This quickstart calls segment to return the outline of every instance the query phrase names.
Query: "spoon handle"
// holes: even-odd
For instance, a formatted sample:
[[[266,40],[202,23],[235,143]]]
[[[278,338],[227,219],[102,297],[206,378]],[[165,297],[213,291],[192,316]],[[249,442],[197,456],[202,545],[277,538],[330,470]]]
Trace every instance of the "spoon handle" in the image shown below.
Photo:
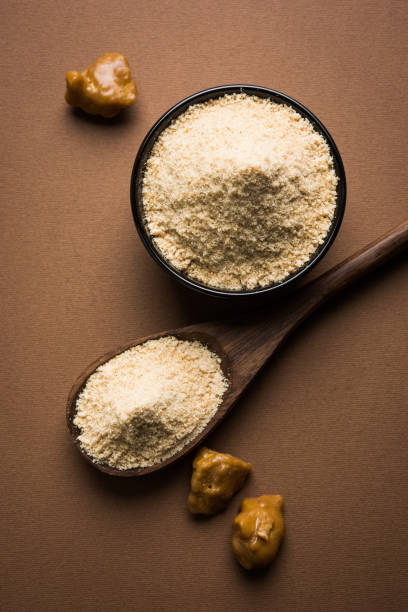
[[[307,285],[299,290],[298,294],[294,296],[289,309],[287,320],[287,331],[301,322],[312,312],[329,298],[340,292],[366,274],[373,271],[381,264],[404,250],[408,244],[408,220],[405,221],[381,237],[360,250]]]
[[[209,324],[191,326],[198,330],[207,331],[217,337],[228,354],[234,370],[237,374],[230,396],[236,399],[281,343],[287,337],[315,310],[327,300],[404,249],[408,243],[408,219],[406,221],[314,280],[291,294],[283,301],[278,303],[267,312],[263,310],[255,316],[231,322],[220,321]]]

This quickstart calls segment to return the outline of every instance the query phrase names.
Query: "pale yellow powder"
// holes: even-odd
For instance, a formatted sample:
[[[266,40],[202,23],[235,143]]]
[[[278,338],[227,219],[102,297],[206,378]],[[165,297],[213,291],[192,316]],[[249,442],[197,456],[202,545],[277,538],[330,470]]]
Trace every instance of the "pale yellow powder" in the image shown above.
[[[228,386],[220,365],[220,359],[206,347],[197,341],[191,342],[167,336],[134,347],[115,357],[98,368],[89,378],[77,401],[74,423],[80,430],[79,440],[84,451],[98,462],[123,470],[153,465],[170,457],[181,449],[201,432],[214,415]]]
[[[239,290],[267,286],[283,280],[306,263],[325,239],[335,212],[337,179],[328,145],[323,137],[315,131],[311,123],[290,107],[245,94],[233,94],[192,106],[161,133],[153,148],[145,170],[143,185],[143,208],[148,229],[155,245],[169,263],[189,277],[212,287]]]

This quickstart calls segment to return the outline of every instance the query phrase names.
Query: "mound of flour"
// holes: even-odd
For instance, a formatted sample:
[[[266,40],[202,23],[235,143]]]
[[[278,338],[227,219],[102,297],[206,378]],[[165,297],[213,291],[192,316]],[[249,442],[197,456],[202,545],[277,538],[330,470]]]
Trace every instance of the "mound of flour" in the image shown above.
[[[245,94],[233,94],[192,106],[161,133],[153,148],[146,166],[143,183],[143,205],[146,223],[155,245],[169,263],[189,277],[212,287],[236,290],[264,287],[283,280],[307,262],[326,237],[335,211],[337,178],[327,143],[311,124],[290,107]]]
[[[74,423],[80,430],[79,441],[85,452],[98,462],[123,470],[154,465],[170,457],[180,450],[201,432],[216,412],[228,384],[222,372],[219,357],[198,341],[191,342],[167,336],[138,345],[118,355],[99,367],[88,379],[77,401]]]

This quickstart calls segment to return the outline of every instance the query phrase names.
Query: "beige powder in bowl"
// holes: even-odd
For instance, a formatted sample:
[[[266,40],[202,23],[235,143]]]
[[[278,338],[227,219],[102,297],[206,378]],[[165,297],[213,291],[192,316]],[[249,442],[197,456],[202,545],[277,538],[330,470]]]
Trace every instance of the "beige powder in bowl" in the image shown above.
[[[173,267],[188,277],[210,287],[232,290],[250,290],[269,286],[285,279],[309,261],[328,233],[335,213],[337,178],[328,144],[307,119],[288,106],[245,94],[232,94],[191,106],[161,133],[153,147],[145,169],[142,192],[144,218],[155,247]]]

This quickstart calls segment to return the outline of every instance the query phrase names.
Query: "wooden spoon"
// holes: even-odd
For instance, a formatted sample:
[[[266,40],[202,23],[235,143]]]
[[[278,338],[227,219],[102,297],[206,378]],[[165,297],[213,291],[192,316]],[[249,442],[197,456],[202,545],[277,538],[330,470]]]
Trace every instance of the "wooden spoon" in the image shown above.
[[[75,382],[68,397],[67,410],[68,428],[77,447],[85,459],[98,469],[111,475],[126,477],[147,474],[167,466],[195,448],[218,425],[262,367],[289,334],[320,305],[359,278],[402,250],[408,242],[408,220],[344,261],[275,305],[272,313],[263,310],[235,321],[217,321],[197,324],[144,337],[107,353],[88,366]],[[186,340],[198,340],[220,356],[222,369],[230,384],[215,415],[195,439],[167,460],[149,467],[124,470],[119,470],[106,465],[97,463],[82,449],[78,440],[79,431],[73,422],[75,415],[77,397],[82,390],[89,376],[101,365],[115,356],[130,348],[147,340],[169,335]]]

